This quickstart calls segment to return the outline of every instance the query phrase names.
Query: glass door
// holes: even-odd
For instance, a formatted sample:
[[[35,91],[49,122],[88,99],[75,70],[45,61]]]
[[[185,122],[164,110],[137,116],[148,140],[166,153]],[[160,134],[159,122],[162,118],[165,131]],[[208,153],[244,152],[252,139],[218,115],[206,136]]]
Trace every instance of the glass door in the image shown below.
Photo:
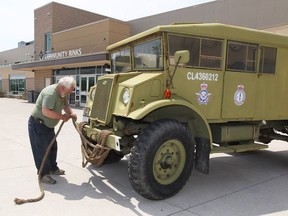
[[[80,106],[85,106],[89,95],[89,91],[91,87],[95,85],[95,75],[93,76],[81,76],[80,79]]]

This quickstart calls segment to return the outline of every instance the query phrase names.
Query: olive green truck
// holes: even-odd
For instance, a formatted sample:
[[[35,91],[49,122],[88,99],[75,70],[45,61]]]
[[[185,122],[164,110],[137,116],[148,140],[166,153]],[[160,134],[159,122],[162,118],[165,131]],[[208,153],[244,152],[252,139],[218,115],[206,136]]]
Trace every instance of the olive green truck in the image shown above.
[[[214,23],[209,24],[178,24],[158,26],[109,46],[111,72],[98,78],[97,85],[91,88],[88,101],[84,109],[82,125],[80,129],[84,137],[93,145],[101,142],[108,152],[104,157],[104,161],[118,161],[127,154],[129,180],[136,192],[149,199],[158,200],[173,196],[183,188],[193,169],[208,174],[209,168],[209,156],[213,153],[232,153],[263,149],[274,139],[288,141],[288,37],[262,31]],[[81,148],[85,153],[86,159],[93,154],[93,147],[85,146]],[[103,143],[103,130],[106,135]],[[97,151],[100,157],[102,151]]]

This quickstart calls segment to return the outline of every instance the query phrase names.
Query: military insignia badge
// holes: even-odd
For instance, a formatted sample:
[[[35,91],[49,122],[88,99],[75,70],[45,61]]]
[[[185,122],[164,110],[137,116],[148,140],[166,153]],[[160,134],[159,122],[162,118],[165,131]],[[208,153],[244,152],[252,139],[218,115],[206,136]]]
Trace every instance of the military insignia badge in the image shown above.
[[[241,84],[237,86],[237,89],[234,95],[234,103],[239,106],[243,105],[245,101],[246,97],[246,94],[244,90],[244,85]]]
[[[204,83],[203,83],[200,85],[201,89],[197,94],[196,92],[197,98],[197,102],[198,100],[199,105],[203,105],[201,104],[207,105],[209,101],[209,96],[212,94],[208,92],[207,87],[208,89],[208,84]]]

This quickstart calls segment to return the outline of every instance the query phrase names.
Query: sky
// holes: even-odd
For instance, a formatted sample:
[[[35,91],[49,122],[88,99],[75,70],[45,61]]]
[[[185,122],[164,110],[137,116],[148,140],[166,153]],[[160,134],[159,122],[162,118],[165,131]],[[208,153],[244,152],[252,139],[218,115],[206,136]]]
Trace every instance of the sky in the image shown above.
[[[55,2],[103,15],[124,21],[127,21],[169,11],[187,7],[202,4],[213,0],[145,0],[147,1],[139,0],[106,0],[102,1],[98,0],[53,0]],[[0,52],[12,49],[17,48],[18,42],[22,41],[29,42],[34,40],[34,10],[53,1],[51,0],[26,0],[22,1],[16,0],[9,0],[4,3],[6,4],[1,4],[0,11],[0,24],[1,28],[0,39]]]

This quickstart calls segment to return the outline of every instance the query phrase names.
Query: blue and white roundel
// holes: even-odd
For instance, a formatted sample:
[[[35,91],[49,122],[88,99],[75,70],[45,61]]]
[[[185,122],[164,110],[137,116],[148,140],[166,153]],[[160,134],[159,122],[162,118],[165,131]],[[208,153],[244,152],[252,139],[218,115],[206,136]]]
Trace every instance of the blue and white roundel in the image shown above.
[[[244,85],[241,84],[237,86],[237,90],[234,95],[234,103],[238,106],[240,106],[244,104],[246,98],[246,94],[244,90]]]

